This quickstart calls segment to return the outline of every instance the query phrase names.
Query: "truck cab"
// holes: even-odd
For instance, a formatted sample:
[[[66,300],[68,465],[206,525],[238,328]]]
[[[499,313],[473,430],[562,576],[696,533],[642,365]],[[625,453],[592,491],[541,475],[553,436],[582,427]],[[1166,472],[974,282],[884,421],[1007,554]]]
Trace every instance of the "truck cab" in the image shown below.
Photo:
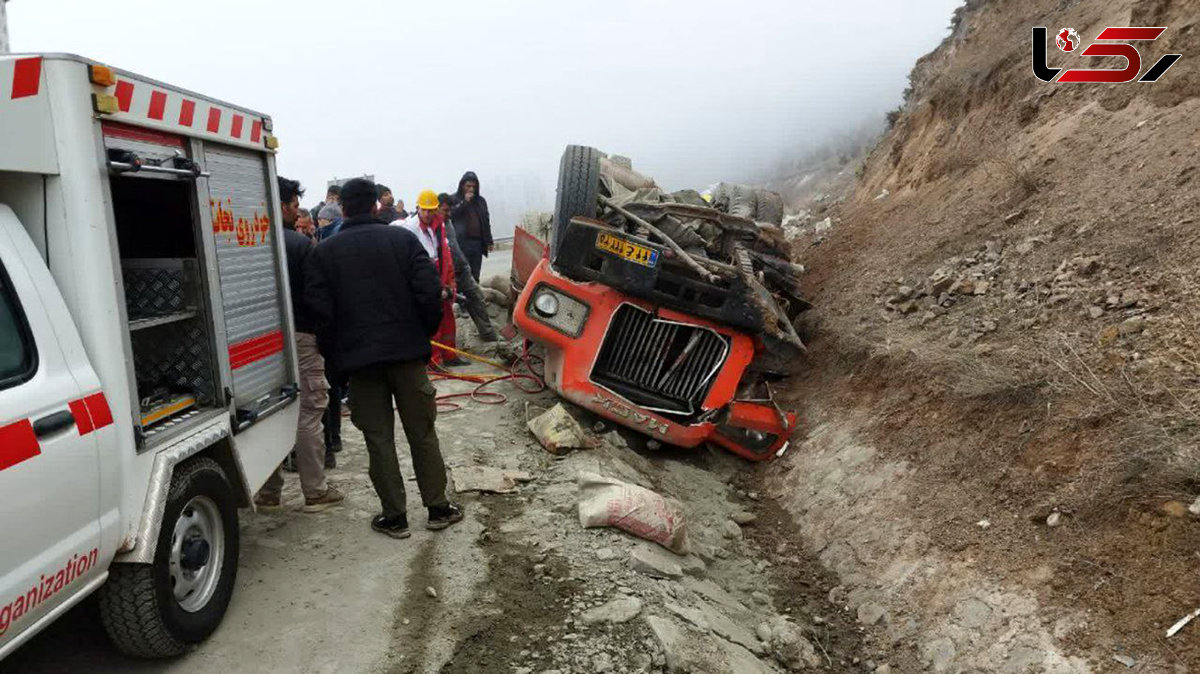
[[[545,382],[568,400],[600,416],[648,436],[656,442],[690,449],[709,443],[753,461],[769,460],[785,452],[797,415],[776,406],[769,386],[805,349],[791,322],[808,304],[798,297],[792,266],[778,246],[765,240],[755,220],[663,196],[650,179],[633,172],[630,166],[591,147],[571,145],[563,152],[556,204],[546,242],[518,227],[514,241],[512,283],[518,293],[512,321],[528,339],[546,348]],[[710,247],[737,251],[738,265],[707,257],[698,262],[701,237],[678,226],[680,220],[701,222],[711,234]],[[627,204],[662,222],[674,221],[679,233],[692,235],[694,253],[688,253],[668,235],[611,198],[622,191]],[[783,296],[791,314],[784,313],[775,297]],[[610,220],[599,219],[607,202]],[[664,202],[643,202],[653,193]]]
[[[96,592],[104,627],[120,650],[146,658],[176,655],[207,637],[221,621],[233,591],[238,559],[238,513],[293,446],[298,412],[298,379],[279,213],[270,117],[74,55],[0,55],[0,491],[6,498],[0,532],[0,660],[79,601]]]

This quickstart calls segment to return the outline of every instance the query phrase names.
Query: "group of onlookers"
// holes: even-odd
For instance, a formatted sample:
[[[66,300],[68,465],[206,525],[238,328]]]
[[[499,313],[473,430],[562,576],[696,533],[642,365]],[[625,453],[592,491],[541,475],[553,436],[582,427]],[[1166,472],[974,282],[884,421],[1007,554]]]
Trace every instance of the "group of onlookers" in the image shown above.
[[[410,449],[422,500],[429,513],[427,529],[441,530],[463,519],[462,509],[447,499],[445,468],[435,427],[437,394],[427,375],[428,364],[452,366],[466,363],[458,357],[453,306],[456,300],[469,312],[485,342],[499,339],[487,313],[478,283],[483,257],[493,249],[489,211],[475,173],[467,172],[453,195],[424,189],[418,196],[415,213],[410,215],[387,187],[359,178],[329,188],[324,201],[308,212],[300,208],[301,186],[296,180],[278,179],[300,372],[300,415],[294,457],[307,512],[318,512],[346,499],[325,477],[325,468],[334,466],[340,446],[341,401],[348,391],[352,422],[363,432],[369,457],[369,475],[384,508],[370,523],[375,530],[396,538],[409,537],[404,482],[396,453],[394,419],[398,412]],[[255,497],[256,505],[264,509],[281,508],[283,477],[278,469]]]

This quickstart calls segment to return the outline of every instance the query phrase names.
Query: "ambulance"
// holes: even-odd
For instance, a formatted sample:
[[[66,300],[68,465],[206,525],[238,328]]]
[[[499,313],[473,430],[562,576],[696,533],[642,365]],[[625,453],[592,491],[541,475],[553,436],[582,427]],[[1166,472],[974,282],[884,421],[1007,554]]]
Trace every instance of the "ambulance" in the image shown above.
[[[94,594],[105,629],[121,652],[144,657],[176,656],[210,635],[222,620],[234,588],[239,554],[239,508],[252,507],[252,495],[291,449],[297,428],[299,383],[279,213],[272,120],[263,114],[72,55],[0,55],[0,496],[0,660],[79,602]]]

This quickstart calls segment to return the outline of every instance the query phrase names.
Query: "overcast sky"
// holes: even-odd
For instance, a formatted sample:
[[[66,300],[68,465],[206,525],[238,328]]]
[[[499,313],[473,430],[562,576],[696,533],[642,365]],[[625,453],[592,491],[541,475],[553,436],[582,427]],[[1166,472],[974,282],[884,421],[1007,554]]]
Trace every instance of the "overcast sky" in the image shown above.
[[[322,197],[327,179],[373,173],[411,206],[419,189],[452,190],[465,169],[477,171],[499,236],[525,208],[551,209],[559,158],[566,143],[585,144],[632,157],[635,165],[667,188],[702,187],[722,179],[750,179],[833,133],[858,127],[898,104],[914,60],[934,47],[947,33],[951,12],[962,0],[743,0],[739,2],[624,0],[459,0],[447,3],[371,0],[196,0],[11,0],[8,7],[12,50],[74,53],[272,115],[280,141],[279,172],[306,184],[308,205]]]

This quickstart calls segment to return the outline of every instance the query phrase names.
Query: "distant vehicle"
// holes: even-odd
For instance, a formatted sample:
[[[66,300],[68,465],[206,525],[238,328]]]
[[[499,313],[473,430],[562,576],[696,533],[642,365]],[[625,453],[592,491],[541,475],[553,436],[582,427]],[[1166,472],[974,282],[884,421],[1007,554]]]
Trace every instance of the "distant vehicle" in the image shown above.
[[[222,619],[234,588],[239,553],[238,508],[250,506],[253,494],[292,448],[298,414],[298,378],[280,224],[270,117],[71,55],[0,55],[0,440],[0,659],[90,594],[99,592],[99,614],[114,643],[124,652],[145,657],[172,656],[209,636]]]
[[[527,337],[547,348],[545,381],[563,397],[607,419],[641,432],[662,443],[688,448],[711,442],[750,460],[765,460],[784,453],[797,415],[779,409],[770,393],[770,381],[785,375],[805,349],[791,321],[809,305],[797,295],[799,268],[789,263],[782,238],[771,238],[783,212],[780,196],[741,186],[724,186],[718,191],[716,208],[696,192],[662,194],[651,180],[634,172],[628,159],[608,156],[591,147],[567,146],[560,168],[556,209],[549,226],[549,243],[519,227],[514,242],[513,285],[520,293],[513,312],[514,322]],[[754,219],[760,212],[775,222],[760,224]],[[670,236],[649,221],[672,228]],[[611,198],[618,192],[625,196],[621,203]]]

